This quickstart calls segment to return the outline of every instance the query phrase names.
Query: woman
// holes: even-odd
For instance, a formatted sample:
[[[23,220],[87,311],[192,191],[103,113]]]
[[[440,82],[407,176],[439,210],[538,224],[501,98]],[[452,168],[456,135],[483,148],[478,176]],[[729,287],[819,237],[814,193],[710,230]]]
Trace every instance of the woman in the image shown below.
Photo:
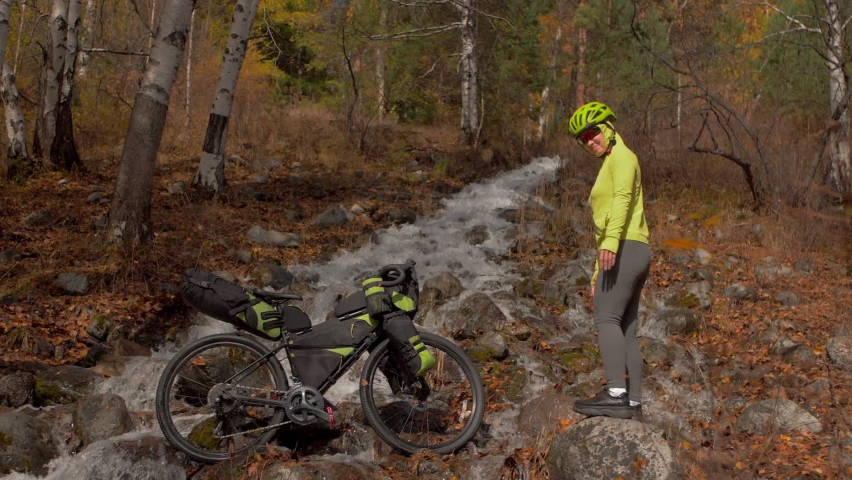
[[[594,222],[598,257],[591,283],[591,293],[594,299],[594,315],[600,350],[608,387],[590,399],[575,401],[574,411],[589,416],[606,416],[629,419],[640,409],[642,360],[636,334],[640,296],[649,272],[650,261],[649,234],[643,211],[643,198],[640,169],[636,156],[624,143],[613,127],[616,116],[609,107],[599,102],[591,102],[577,109],[570,119],[569,130],[586,152],[603,161],[589,198]]]

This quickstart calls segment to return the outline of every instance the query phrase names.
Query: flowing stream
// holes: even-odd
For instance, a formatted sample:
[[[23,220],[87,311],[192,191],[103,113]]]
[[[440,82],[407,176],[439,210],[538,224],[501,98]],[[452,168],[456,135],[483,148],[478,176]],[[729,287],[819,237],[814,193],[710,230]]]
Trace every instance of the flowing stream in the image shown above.
[[[518,208],[526,201],[541,202],[534,194],[542,182],[553,180],[561,159],[540,158],[523,167],[478,184],[469,185],[452,197],[442,200],[442,209],[431,217],[418,219],[415,223],[378,231],[379,242],[338,256],[334,261],[322,264],[293,265],[288,267],[297,278],[309,280],[318,293],[306,296],[305,308],[315,324],[321,322],[333,308],[339,296],[351,293],[355,287],[355,279],[366,272],[374,272],[387,263],[401,263],[410,258],[416,260],[418,277],[422,281],[448,270],[461,280],[469,291],[510,289],[513,265],[509,262],[492,260],[507,252],[514,240],[509,234],[518,227],[501,217],[501,212]],[[97,386],[97,393],[108,392],[122,396],[126,400],[128,410],[149,418],[148,425],[125,435],[93,443],[77,454],[66,453],[50,462],[50,472],[45,478],[16,473],[1,477],[7,480],[117,478],[129,480],[155,478],[162,479],[183,478],[184,473],[165,462],[130,463],[115,447],[116,441],[162,435],[153,416],[154,398],[159,377],[169,359],[180,346],[203,336],[234,330],[229,324],[199,316],[197,323],[182,334],[176,344],[170,343],[155,351],[151,358],[134,357],[126,364],[122,375],[109,378]],[[357,377],[361,367],[357,365],[326,394],[332,402],[357,399]],[[475,227],[487,230],[489,238],[480,245],[472,245],[464,236]],[[532,373],[541,367],[528,359],[520,359]],[[536,233],[536,224],[525,224],[526,235]],[[527,387],[535,391],[545,387],[532,381]],[[504,414],[517,416],[517,409]],[[163,448],[162,459],[168,454]],[[512,432],[504,432],[508,438]]]

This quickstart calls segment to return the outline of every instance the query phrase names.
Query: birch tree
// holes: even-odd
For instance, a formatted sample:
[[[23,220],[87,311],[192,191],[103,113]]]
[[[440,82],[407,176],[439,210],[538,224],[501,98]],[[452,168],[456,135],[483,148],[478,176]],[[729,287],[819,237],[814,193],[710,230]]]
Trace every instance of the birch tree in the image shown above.
[[[229,38],[225,48],[221,70],[209,119],[198,170],[193,180],[193,187],[206,190],[208,194],[217,194],[224,186],[224,157],[229,119],[237,82],[247,49],[249,34],[260,0],[237,0],[234,10]]]
[[[374,40],[391,40],[424,37],[439,34],[450,31],[460,31],[460,52],[455,55],[459,57],[458,70],[460,82],[461,101],[460,114],[460,143],[471,145],[476,143],[481,123],[479,107],[479,79],[476,36],[476,16],[482,13],[476,9],[476,0],[437,0],[408,2],[403,0],[390,0],[403,7],[430,9],[450,4],[455,11],[459,20],[443,24],[423,27],[394,33],[369,36]]]
[[[839,192],[852,192],[852,167],[850,163],[851,153],[849,139],[850,121],[848,107],[848,100],[844,101],[849,89],[849,74],[847,69],[846,33],[850,23],[850,18],[845,18],[839,0],[814,0],[812,12],[789,12],[770,2],[745,2],[741,5],[761,8],[784,19],[785,27],[764,37],[760,42],[763,43],[775,40],[781,40],[798,35],[816,35],[821,41],[823,48],[817,51],[825,64],[828,81],[827,143],[830,159],[826,175],[829,184]],[[811,169],[813,177],[819,162],[819,156]],[[813,182],[813,178],[808,178],[808,183]]]
[[[33,148],[33,153],[38,157],[43,157],[50,152],[56,129],[57,107],[59,99],[61,75],[65,61],[66,47],[66,35],[68,0],[52,0],[48,23],[48,40],[44,52],[44,60],[41,77],[39,104]]]
[[[58,102],[56,108],[56,119],[54,136],[50,148],[50,160],[53,165],[70,171],[74,166],[82,167],[73,137],[73,121],[71,105],[74,83],[76,61],[78,52],[78,44],[77,33],[80,22],[80,0],[67,0],[67,22],[65,28],[65,50],[64,59],[60,73]]]
[[[6,155],[7,178],[11,180],[21,180],[31,175],[34,169],[32,161],[27,152],[26,139],[25,118],[19,100],[14,75],[7,63],[3,61],[2,73],[0,73],[0,95],[3,99],[7,131],[8,145]],[[11,0],[0,0],[0,61],[4,60],[8,42],[8,35],[11,5]]]
[[[191,13],[194,7],[194,0],[167,0],[163,6],[159,23],[139,92],[136,95],[122,152],[113,200],[110,209],[108,235],[110,239],[118,243],[130,244],[149,243],[152,238],[152,230],[150,222],[154,171],[157,153],[165,125],[171,92],[179,70],[181,57],[187,40]]]

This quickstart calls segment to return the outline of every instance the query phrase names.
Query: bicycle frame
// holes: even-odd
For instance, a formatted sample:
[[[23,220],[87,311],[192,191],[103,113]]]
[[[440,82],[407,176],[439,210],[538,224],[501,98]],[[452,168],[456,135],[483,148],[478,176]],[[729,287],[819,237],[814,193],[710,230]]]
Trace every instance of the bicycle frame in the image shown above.
[[[323,394],[335,384],[360,358],[366,352],[384,338],[383,331],[380,326],[376,331],[372,332],[363,340],[355,346],[355,350],[344,360],[341,366],[328,377],[327,377],[317,390]],[[226,384],[233,382],[240,382],[255,371],[271,356],[275,356],[277,361],[282,362],[277,357],[277,353],[284,349],[291,369],[291,375],[295,382],[299,377],[294,374],[295,370],[291,359],[289,346],[290,334],[285,328],[280,345],[274,348],[264,356],[256,360],[239,372],[222,382]],[[284,402],[279,400],[240,396],[231,397],[247,405],[262,406],[284,406]],[[367,310],[357,310],[334,320],[343,321],[364,314]],[[284,376],[285,390],[291,389],[289,379]],[[282,305],[278,304],[275,308],[279,309]]]

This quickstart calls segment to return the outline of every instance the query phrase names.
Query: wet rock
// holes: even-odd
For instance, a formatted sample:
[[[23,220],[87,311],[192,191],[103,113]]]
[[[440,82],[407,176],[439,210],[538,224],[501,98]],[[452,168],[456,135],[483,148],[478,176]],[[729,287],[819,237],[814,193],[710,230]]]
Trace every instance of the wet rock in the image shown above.
[[[517,293],[522,296],[540,301],[551,306],[564,306],[567,293],[565,289],[556,283],[527,278],[521,281],[516,288]]]
[[[605,417],[595,417],[576,424],[554,438],[549,451],[547,462],[551,480],[576,480],[596,478],[651,478],[661,480],[673,480],[679,477],[673,454],[665,440],[660,429],[638,422],[621,420]],[[640,466],[635,460],[641,457],[644,461]]]
[[[26,372],[17,372],[0,378],[0,405],[13,408],[17,408],[33,401],[36,379],[32,373]]]
[[[464,329],[474,331],[488,331],[499,329],[506,322],[507,317],[493,301],[489,296],[483,293],[475,293],[462,300],[460,305],[456,314],[452,320],[454,324],[450,330],[453,331]]]
[[[792,401],[787,399],[778,398],[761,401],[746,408],[741,414],[735,426],[737,430],[755,434],[765,434],[768,428],[774,432],[781,433],[800,430],[806,430],[812,433],[820,433],[823,428],[820,421],[813,415]]]
[[[273,289],[280,290],[293,284],[295,280],[294,275],[284,268],[269,261],[264,261],[258,268],[255,275],[257,283],[260,287],[272,287]]]
[[[23,226],[42,226],[51,224],[54,220],[54,215],[52,211],[48,209],[41,209],[33,212],[29,215],[23,220]]]
[[[113,321],[107,315],[97,315],[88,325],[86,329],[87,334],[91,337],[101,341],[105,340],[114,327]]]
[[[852,371],[852,336],[838,336],[828,339],[826,346],[828,355],[830,359],[842,368],[848,371]]]
[[[87,293],[89,288],[88,276],[70,272],[68,273],[60,273],[54,281],[54,284],[63,289],[66,293],[74,295],[83,295]]]
[[[148,348],[128,339],[120,339],[116,341],[114,346],[116,355],[131,357],[137,356],[140,357],[151,357],[152,353]]]
[[[776,294],[774,298],[775,302],[779,303],[784,306],[794,306],[799,305],[800,301],[798,296],[793,292],[787,291]]]
[[[509,349],[502,334],[498,332],[488,332],[477,339],[477,345],[485,349],[488,353],[489,357],[498,360],[502,360],[509,356]]]
[[[723,289],[723,294],[730,299],[740,301],[742,300],[757,301],[759,297],[756,291],[753,289],[744,285],[743,283],[738,282],[728,286]]]
[[[12,471],[19,472],[27,472],[39,475],[47,474],[47,463],[59,454],[51,432],[51,427],[47,422],[19,412],[10,412],[0,415],[0,472],[7,473]]]
[[[72,403],[77,400],[92,394],[97,383],[103,379],[102,375],[85,368],[67,365],[40,370],[36,373],[35,402],[39,406],[44,405],[63,404]]]
[[[466,241],[472,245],[480,245],[484,243],[489,240],[490,236],[488,232],[487,226],[483,225],[477,225],[470,230],[464,233],[463,237]]]
[[[424,290],[429,289],[435,289],[440,292],[440,299],[444,299],[448,300],[457,296],[464,290],[461,281],[449,272],[441,272],[438,276],[427,279],[423,284]]]
[[[298,235],[287,233],[283,233],[273,230],[265,230],[259,226],[255,225],[249,231],[247,235],[249,241],[258,244],[270,246],[287,247],[296,247],[300,245],[300,239]]]
[[[150,436],[134,439],[118,439],[108,442],[97,442],[89,446],[75,457],[62,472],[61,479],[84,479],[161,480],[184,480],[187,475],[186,471],[188,464],[186,457],[175,449],[163,437]],[[85,459],[98,459],[94,461]]]
[[[401,207],[391,207],[384,216],[383,220],[394,225],[409,224],[415,223],[417,216],[415,212]]]
[[[97,202],[103,198],[103,193],[99,192],[91,192],[86,199],[86,203],[93,203]]]
[[[345,224],[351,219],[347,218],[352,214],[348,212],[340,205],[335,205],[328,208],[317,217],[314,221],[314,225],[329,227],[338,226]]]
[[[576,261],[558,265],[554,267],[543,270],[539,275],[538,279],[549,281],[569,287],[590,285],[591,272],[581,264],[582,262]]]
[[[85,445],[91,444],[97,441],[120,435],[133,430],[132,421],[123,398],[117,395],[107,393],[85,398],[77,406],[74,413],[74,422]]]

